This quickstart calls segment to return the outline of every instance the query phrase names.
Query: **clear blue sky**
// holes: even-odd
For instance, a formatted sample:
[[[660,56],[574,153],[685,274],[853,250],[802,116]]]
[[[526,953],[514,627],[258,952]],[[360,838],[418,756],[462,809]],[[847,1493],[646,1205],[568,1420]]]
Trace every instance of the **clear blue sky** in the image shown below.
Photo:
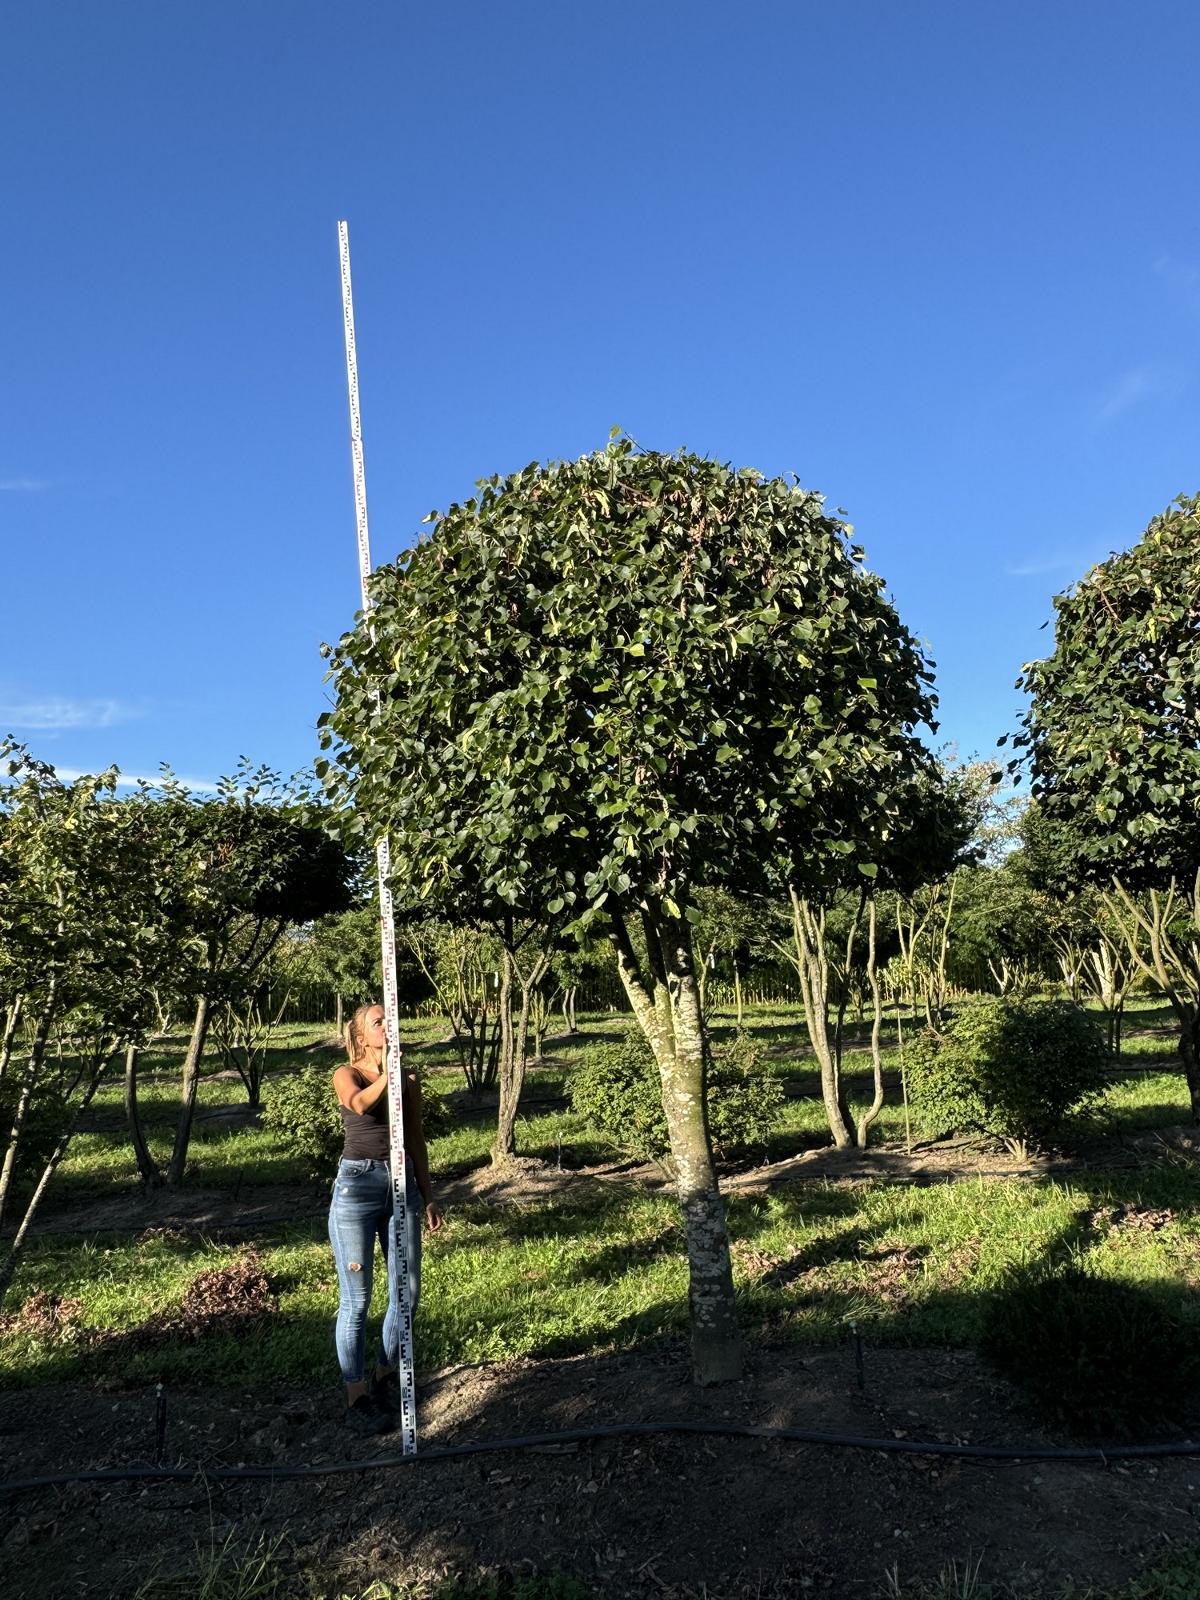
[[[1200,480],[1200,151],[1193,108],[1200,11],[1193,3],[742,0],[450,0],[434,5],[288,0],[7,1],[0,50],[3,355],[0,364],[0,724],[60,765],[215,777],[243,754],[288,770],[310,762],[324,693],[318,644],[348,626],[357,602],[335,221],[351,222],[372,538],[377,561],[409,544],[426,511],[466,495],[480,475],[601,446],[615,423],[642,441],[797,475],[842,509],[937,663],[944,736],[970,754],[1013,726],[1020,664],[1045,649],[1050,597]]]

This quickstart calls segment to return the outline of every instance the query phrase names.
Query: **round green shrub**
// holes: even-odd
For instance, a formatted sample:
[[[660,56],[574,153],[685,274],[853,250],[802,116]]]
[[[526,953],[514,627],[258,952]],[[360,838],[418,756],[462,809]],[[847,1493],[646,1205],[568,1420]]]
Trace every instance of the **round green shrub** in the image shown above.
[[[592,1047],[571,1079],[570,1094],[573,1111],[619,1147],[656,1160],[669,1153],[668,1129],[662,1106],[659,1072],[649,1045],[638,1031],[630,1029],[620,1043]],[[761,1068],[761,1049],[742,1031],[728,1044],[713,1050],[707,1077],[708,1121],[714,1152],[720,1158],[760,1149],[775,1130],[784,1098],[781,1082]]]
[[[925,1031],[910,1047],[906,1063],[910,1100],[927,1132],[934,1136],[973,1130],[1035,1145],[1044,1144],[1059,1131],[1068,1115],[1097,1100],[1106,1088],[1105,1069],[1110,1059],[1102,1031],[1091,1014],[1069,1003],[1017,1000],[1000,997],[962,1008],[942,1032]]]
[[[1023,1388],[1045,1418],[1065,1422],[1075,1431],[1092,1437],[1137,1435],[1175,1417],[1200,1380],[1200,1343],[1195,1326],[1188,1326],[1157,1297],[1138,1285],[1106,1278],[1079,1265],[1045,1266],[1022,1272],[991,1297],[980,1347],[1000,1370]]]
[[[343,1147],[344,1127],[331,1081],[332,1073],[329,1068],[306,1067],[294,1073],[272,1079],[265,1091],[262,1124],[277,1136],[289,1153],[299,1158],[314,1176],[332,1173]],[[445,1132],[452,1119],[446,1100],[421,1077],[422,1121],[427,1140]]]
[[[297,1072],[273,1078],[265,1089],[261,1125],[274,1133],[290,1154],[298,1157],[313,1175],[331,1173],[339,1157],[343,1142],[343,1125],[327,1068],[306,1067]]]

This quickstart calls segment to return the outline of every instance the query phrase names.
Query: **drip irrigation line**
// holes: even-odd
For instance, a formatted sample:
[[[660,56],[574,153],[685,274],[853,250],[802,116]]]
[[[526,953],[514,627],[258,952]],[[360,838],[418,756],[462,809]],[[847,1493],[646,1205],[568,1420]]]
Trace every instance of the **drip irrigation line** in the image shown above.
[[[1188,1441],[1084,1447],[1011,1446],[860,1436],[755,1424],[659,1421],[622,1423],[425,1448],[418,1455],[410,1453],[322,1464],[167,1467],[150,1464],[49,1475],[0,1483],[0,1496],[75,1483],[110,1483],[136,1481],[257,1480],[272,1482],[353,1474],[514,1450],[549,1450],[594,1440],[670,1435],[757,1439],[889,1453],[1008,1463],[1064,1462],[1107,1466],[1111,1461],[1200,1455],[1200,1442]]]

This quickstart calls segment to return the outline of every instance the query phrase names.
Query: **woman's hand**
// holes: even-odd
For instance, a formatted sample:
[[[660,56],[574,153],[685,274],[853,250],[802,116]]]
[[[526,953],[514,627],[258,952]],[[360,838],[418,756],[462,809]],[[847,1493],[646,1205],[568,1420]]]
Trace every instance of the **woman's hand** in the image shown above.
[[[356,1075],[356,1068],[346,1065],[337,1069],[333,1076],[333,1085],[338,1102],[354,1113],[362,1116],[387,1091],[388,1079],[386,1068],[381,1069],[378,1075],[363,1086]]]
[[[441,1230],[444,1224],[444,1219],[436,1202],[430,1201],[425,1206],[426,1226],[429,1233],[433,1234]]]

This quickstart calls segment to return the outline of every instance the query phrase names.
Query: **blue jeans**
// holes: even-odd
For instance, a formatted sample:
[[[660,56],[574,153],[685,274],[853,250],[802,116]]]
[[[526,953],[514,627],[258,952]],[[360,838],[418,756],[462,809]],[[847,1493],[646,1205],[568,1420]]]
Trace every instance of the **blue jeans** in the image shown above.
[[[388,1271],[389,1301],[382,1332],[379,1366],[395,1369],[399,1363],[399,1324],[395,1278],[395,1253],[389,1248],[393,1231],[392,1189],[389,1165],[385,1160],[342,1160],[335,1180],[329,1216],[329,1233],[337,1270],[340,1296],[336,1328],[336,1349],[343,1379],[348,1384],[364,1381],[366,1323],[372,1295],[375,1241],[379,1241]],[[420,1290],[421,1205],[411,1164],[407,1162],[407,1256],[410,1305],[415,1315]]]

